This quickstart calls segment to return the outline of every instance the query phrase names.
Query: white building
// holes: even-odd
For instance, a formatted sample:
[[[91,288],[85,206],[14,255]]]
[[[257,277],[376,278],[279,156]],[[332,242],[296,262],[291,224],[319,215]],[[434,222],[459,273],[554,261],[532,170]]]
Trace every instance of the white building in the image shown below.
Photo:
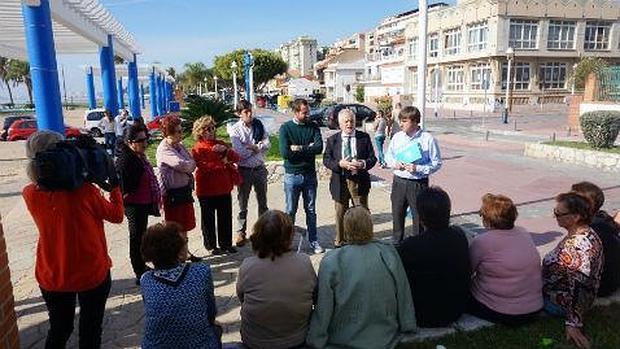
[[[355,102],[355,91],[357,87],[361,85],[364,79],[364,71],[365,63],[363,51],[355,49],[345,49],[331,59],[323,71],[325,92],[327,99],[340,103],[350,103]]]
[[[313,67],[317,60],[317,47],[318,45],[316,40],[305,36],[302,36],[290,42],[281,45],[278,51],[283,59],[288,65],[288,74],[294,77],[312,76],[313,72]]]

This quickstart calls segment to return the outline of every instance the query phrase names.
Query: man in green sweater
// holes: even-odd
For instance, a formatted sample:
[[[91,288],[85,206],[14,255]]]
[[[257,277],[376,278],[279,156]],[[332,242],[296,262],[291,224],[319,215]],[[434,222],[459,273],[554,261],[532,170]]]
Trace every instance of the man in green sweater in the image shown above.
[[[281,126],[279,133],[279,149],[284,161],[285,172],[284,179],[284,185],[286,205],[286,212],[291,218],[294,225],[300,193],[302,195],[306,219],[307,231],[311,249],[316,253],[324,252],[318,241],[316,219],[316,201],[317,181],[315,163],[316,154],[321,154],[323,149],[323,143],[319,127],[309,119],[309,107],[307,101],[303,99],[295,99],[292,104],[294,118]]]

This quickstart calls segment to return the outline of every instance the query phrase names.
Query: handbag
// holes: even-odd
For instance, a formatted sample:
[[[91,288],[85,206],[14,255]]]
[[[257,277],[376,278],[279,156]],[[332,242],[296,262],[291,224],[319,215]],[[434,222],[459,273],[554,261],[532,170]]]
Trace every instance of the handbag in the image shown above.
[[[183,187],[168,189],[166,193],[166,203],[170,206],[177,206],[183,204],[189,203],[193,203],[194,199],[192,193],[192,188],[191,183]]]

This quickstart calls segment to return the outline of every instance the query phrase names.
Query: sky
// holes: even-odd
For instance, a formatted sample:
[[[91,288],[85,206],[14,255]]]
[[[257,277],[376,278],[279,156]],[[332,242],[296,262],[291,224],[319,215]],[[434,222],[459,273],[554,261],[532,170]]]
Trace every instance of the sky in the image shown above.
[[[171,66],[180,72],[186,62],[202,62],[211,67],[215,57],[238,48],[254,48],[275,49],[281,44],[303,35],[317,39],[320,46],[327,46],[354,33],[372,29],[385,17],[417,8],[417,0],[315,0],[311,1],[253,0],[99,0],[133,36],[144,52],[138,56],[138,63],[160,62],[163,66]],[[58,72],[64,69],[68,95],[83,95],[85,90],[84,71],[79,67],[86,64],[98,65],[98,54],[85,55],[58,55]],[[0,103],[6,103],[6,90],[0,84]],[[24,91],[18,91],[18,97],[24,98]],[[96,90],[100,90],[100,82],[96,79]],[[61,95],[63,89],[61,80]]]

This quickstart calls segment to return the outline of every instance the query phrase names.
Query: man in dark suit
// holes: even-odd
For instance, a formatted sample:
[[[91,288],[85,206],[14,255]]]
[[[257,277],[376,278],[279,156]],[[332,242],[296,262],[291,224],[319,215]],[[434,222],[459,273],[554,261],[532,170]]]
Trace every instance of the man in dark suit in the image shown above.
[[[329,137],[326,142],[326,148],[323,160],[324,165],[332,171],[330,182],[330,193],[335,202],[336,218],[336,234],[334,244],[337,248],[342,244],[343,220],[344,213],[349,207],[349,202],[352,201],[354,206],[362,205],[368,209],[368,196],[371,185],[369,171],[377,162],[370,136],[366,133],[355,129],[355,115],[350,109],[344,109],[338,113],[339,126],[341,131]]]

